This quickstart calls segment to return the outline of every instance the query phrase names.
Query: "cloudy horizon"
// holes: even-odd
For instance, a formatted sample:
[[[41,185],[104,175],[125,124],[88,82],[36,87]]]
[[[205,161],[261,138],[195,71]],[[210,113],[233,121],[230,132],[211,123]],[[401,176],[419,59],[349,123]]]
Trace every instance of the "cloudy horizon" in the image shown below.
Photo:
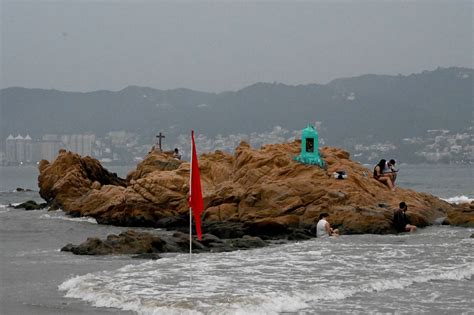
[[[325,84],[337,78],[368,74],[407,75],[441,67],[473,67],[473,48],[472,1],[440,2],[381,2],[253,2],[141,2],[113,1],[88,2],[84,1],[24,2],[2,1],[1,6],[2,25],[1,36],[1,71],[0,88],[15,86],[73,91],[120,90],[131,85],[163,89],[186,88],[209,92],[237,90],[258,82],[276,82],[291,85],[316,83]]]

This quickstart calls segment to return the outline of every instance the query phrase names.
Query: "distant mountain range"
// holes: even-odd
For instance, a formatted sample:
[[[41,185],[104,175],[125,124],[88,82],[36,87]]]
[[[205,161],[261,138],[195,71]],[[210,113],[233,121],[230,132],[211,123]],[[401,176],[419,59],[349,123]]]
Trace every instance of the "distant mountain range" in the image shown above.
[[[24,134],[29,133],[32,137],[49,133],[66,134],[93,132],[100,135],[109,131],[124,130],[137,133],[152,142],[157,131],[164,131],[170,138],[187,133],[191,129],[208,136],[269,131],[277,125],[289,130],[300,130],[309,123],[320,122],[320,133],[328,145],[342,145],[346,142],[375,139],[379,141],[394,141],[406,137],[416,137],[431,129],[465,130],[473,125],[473,81],[474,69],[453,67],[436,69],[406,76],[370,75],[339,79],[324,85],[314,84],[293,86],[276,83],[257,83],[234,92],[210,93],[186,89],[160,90],[146,87],[130,86],[120,91],[97,91],[84,93],[14,87],[0,90],[0,105],[1,121],[0,136],[2,142],[10,134]]]

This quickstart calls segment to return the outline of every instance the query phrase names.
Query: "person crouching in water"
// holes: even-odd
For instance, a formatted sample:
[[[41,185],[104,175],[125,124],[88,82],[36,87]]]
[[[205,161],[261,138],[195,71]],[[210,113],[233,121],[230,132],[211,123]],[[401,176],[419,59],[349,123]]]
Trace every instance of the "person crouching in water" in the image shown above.
[[[373,177],[377,180],[385,184],[393,191],[395,190],[394,184],[393,184],[391,176],[388,174],[384,174],[384,172],[386,165],[386,161],[387,160],[383,159],[375,166],[373,173]]]
[[[411,225],[409,220],[406,214],[406,212],[408,208],[405,202],[400,202],[399,207],[400,208],[396,210],[394,214],[393,223],[397,232],[414,232],[417,230],[417,226]]]
[[[316,236],[319,238],[325,238],[331,236],[339,236],[339,230],[337,229],[332,229],[329,223],[326,219],[329,215],[330,214],[324,212],[319,215],[319,220],[316,227]]]

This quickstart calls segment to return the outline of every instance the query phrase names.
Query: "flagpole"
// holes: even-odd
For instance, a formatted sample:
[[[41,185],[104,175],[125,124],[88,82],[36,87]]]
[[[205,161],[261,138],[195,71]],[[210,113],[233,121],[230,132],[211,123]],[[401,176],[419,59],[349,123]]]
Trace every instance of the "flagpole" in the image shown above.
[[[189,259],[190,279],[190,289],[192,289],[192,209],[190,205],[189,210]],[[192,129],[191,140],[191,154],[190,167],[189,188],[189,196],[191,199],[192,189],[192,173],[193,149],[193,135],[194,131]]]
[[[190,223],[189,230],[189,247],[190,249],[189,254],[189,258],[190,276],[190,290],[192,286],[192,215],[191,206],[189,209],[189,219]]]

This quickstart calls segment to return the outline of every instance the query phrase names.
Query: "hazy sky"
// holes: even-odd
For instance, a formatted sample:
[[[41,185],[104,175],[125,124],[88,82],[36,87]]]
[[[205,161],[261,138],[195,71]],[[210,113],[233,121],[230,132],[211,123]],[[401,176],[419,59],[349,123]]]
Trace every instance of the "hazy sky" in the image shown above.
[[[335,78],[371,73],[386,74],[408,74],[438,67],[458,66],[473,67],[473,1],[467,1],[381,1],[314,1],[310,2],[280,1],[228,1],[220,2],[175,1],[171,2],[145,1],[30,1],[1,1],[1,87],[17,86],[75,91],[89,91],[102,89],[119,90],[129,85],[147,86],[160,89],[167,89],[183,87],[206,91],[236,90],[260,81],[290,84],[326,83]]]

